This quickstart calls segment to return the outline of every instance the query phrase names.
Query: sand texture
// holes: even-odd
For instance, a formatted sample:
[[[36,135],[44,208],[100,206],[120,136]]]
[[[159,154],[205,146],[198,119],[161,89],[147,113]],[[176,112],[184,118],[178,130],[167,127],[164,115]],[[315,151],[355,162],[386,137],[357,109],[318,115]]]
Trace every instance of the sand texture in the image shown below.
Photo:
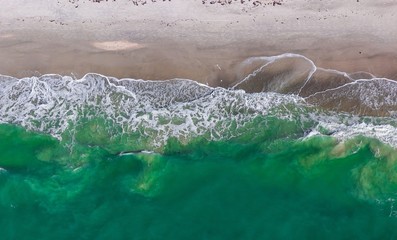
[[[117,77],[127,77],[147,79],[188,78],[212,85],[227,86],[236,80],[231,72],[234,66],[249,57],[275,55],[288,52],[301,54],[313,60],[318,67],[330,68],[348,72],[365,71],[381,77],[397,78],[397,23],[397,2],[389,0],[369,1],[347,1],[343,0],[327,1],[308,0],[258,1],[214,1],[207,0],[138,1],[122,0],[110,1],[54,0],[38,0],[34,1],[22,0],[0,0],[2,12],[0,16],[0,73],[19,77],[52,73],[82,76],[89,71]]]

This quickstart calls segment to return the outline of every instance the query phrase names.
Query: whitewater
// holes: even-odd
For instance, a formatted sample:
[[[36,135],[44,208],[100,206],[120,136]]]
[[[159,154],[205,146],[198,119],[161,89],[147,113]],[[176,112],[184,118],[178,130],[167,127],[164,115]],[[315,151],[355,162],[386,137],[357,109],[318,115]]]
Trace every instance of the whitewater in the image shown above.
[[[0,194],[1,224],[7,226],[6,239],[35,239],[45,233],[48,238],[112,239],[221,239],[235,237],[242,239],[272,238],[283,239],[290,237],[336,239],[348,236],[357,238],[372,239],[384,236],[397,236],[394,226],[397,222],[394,206],[397,190],[397,122],[395,117],[397,102],[397,84],[394,80],[376,77],[367,72],[347,73],[316,67],[313,61],[301,55],[289,53],[277,56],[248,58],[233,68],[236,79],[229,88],[211,87],[186,78],[156,81],[136,79],[119,79],[95,73],[87,74],[80,79],[52,74],[18,79],[0,74]],[[372,225],[367,231],[356,229],[364,224]]]

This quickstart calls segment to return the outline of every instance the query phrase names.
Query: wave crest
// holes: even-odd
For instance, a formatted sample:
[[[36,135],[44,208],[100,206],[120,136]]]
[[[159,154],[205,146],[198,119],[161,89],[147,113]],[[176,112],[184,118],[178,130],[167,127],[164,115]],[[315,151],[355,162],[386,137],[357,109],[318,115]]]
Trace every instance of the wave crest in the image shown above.
[[[59,139],[79,139],[88,144],[108,145],[112,141],[116,150],[118,141],[123,138],[133,150],[161,148],[169,138],[175,137],[181,141],[188,141],[194,136],[201,136],[209,140],[228,139],[242,135],[245,131],[255,131],[257,121],[262,121],[264,127],[271,128],[269,119],[273,118],[288,121],[302,130],[296,137],[302,137],[320,134],[331,135],[343,140],[360,134],[376,138],[397,147],[397,124],[393,118],[380,118],[375,116],[391,116],[395,114],[397,104],[396,82],[388,79],[375,78],[370,74],[363,72],[349,74],[336,71],[317,68],[311,60],[303,56],[294,54],[286,54],[272,57],[258,57],[248,59],[236,67],[234,72],[242,79],[229,89],[211,87],[186,79],[176,79],[160,81],[148,81],[133,79],[118,79],[97,74],[88,74],[80,79],[52,74],[20,79],[7,76],[0,76],[0,122],[20,125],[30,130],[51,134]],[[385,135],[380,131],[372,131],[367,129],[383,129],[387,128],[389,133]],[[355,113],[374,117],[355,116],[344,112]],[[76,129],[84,133],[76,135]]]

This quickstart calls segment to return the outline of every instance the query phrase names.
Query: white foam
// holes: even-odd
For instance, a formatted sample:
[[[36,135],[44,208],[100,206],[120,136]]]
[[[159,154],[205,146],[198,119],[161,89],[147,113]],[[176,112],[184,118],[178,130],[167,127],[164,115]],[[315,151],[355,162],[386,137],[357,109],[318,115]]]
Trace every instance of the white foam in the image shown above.
[[[345,140],[350,139],[357,136],[364,136],[377,139],[383,142],[391,145],[397,148],[397,130],[394,126],[387,124],[382,125],[378,125],[363,123],[358,123],[351,125],[346,125],[334,123],[333,124],[325,123],[319,123],[324,125],[325,127],[332,130],[334,132],[330,135],[341,140]]]
[[[214,88],[186,79],[176,79],[160,81],[154,81],[131,79],[119,79],[91,73],[76,81],[71,77],[52,74],[20,79],[0,75],[0,122],[20,125],[30,130],[47,133],[59,139],[66,130],[77,126],[82,118],[89,119],[100,117],[108,119],[124,133],[138,132],[143,137],[151,139],[152,148],[160,147],[171,137],[176,137],[183,141],[195,136],[204,136],[210,140],[226,139],[238,136],[255,117],[268,115],[302,124],[309,123],[314,126],[323,127],[329,130],[334,137],[343,140],[359,135],[373,137],[397,147],[397,123],[394,119],[378,118],[366,118],[366,123],[359,117],[347,114],[320,111],[310,106],[299,96],[265,92],[249,94],[241,90]],[[344,94],[357,93],[362,102],[376,109],[383,106],[378,104],[397,105],[397,86],[394,81],[387,79],[361,79],[336,88],[326,90],[318,94],[345,89],[350,86],[357,87]],[[286,54],[263,59],[269,62],[285,57],[304,57],[296,54]],[[308,137],[321,134],[319,129],[313,128]],[[391,93],[376,101],[376,97],[381,95],[382,91]],[[301,89],[304,87],[313,72],[310,73]],[[111,137],[118,133],[110,131]],[[247,59],[247,64],[253,59]]]
[[[390,113],[393,114],[394,108],[397,104],[397,83],[396,81],[384,78],[375,78],[371,79],[361,79],[333,88],[327,89],[323,91],[317,92],[305,98],[307,99],[319,97],[321,98],[325,98],[324,101],[335,101],[342,98],[348,101],[349,99],[358,101],[365,106],[370,108],[374,110],[379,110],[385,107],[387,108],[384,110],[390,110]]]
[[[317,124],[303,139],[309,138],[313,136],[325,135],[331,136],[341,141],[345,141],[359,136],[363,136],[376,139],[384,143],[397,148],[397,122],[394,118],[361,117],[348,114],[344,114],[333,112],[312,112],[308,114],[307,118],[312,120]],[[325,129],[327,133],[323,133]]]
[[[305,80],[296,94],[299,95],[302,90],[306,85],[309,81],[316,70],[317,68],[314,63],[313,61],[312,61],[308,58],[302,55],[291,53],[285,53],[280,55],[274,56],[270,56],[252,57],[247,59],[240,64],[240,68],[243,68],[247,66],[251,65],[255,62],[261,62],[262,64],[255,70],[251,73],[246,76],[241,80],[236,83],[232,88],[233,89],[238,89],[240,85],[247,82],[248,81],[264,70],[265,68],[279,60],[286,59],[290,58],[303,59],[309,63],[311,67],[310,71],[307,74],[306,80]]]
[[[238,91],[209,87],[190,80],[176,79],[164,81],[148,81],[129,79],[120,79],[110,78],[97,74],[87,74],[82,79],[74,80],[70,77],[64,77],[57,75],[45,75],[39,78],[34,77],[17,80],[6,77],[0,79],[0,85],[2,92],[0,99],[0,121],[20,125],[34,131],[49,133],[60,139],[63,132],[73,124],[78,124],[80,118],[92,119],[98,116],[102,116],[112,120],[116,124],[122,127],[124,132],[141,131],[142,135],[150,137],[155,146],[161,146],[168,138],[173,136],[183,139],[188,139],[189,137],[208,134],[209,139],[216,139],[233,137],[233,131],[226,131],[230,127],[240,128],[258,115],[266,115],[270,109],[282,104],[302,102],[302,98],[273,93],[247,94],[243,91]]]

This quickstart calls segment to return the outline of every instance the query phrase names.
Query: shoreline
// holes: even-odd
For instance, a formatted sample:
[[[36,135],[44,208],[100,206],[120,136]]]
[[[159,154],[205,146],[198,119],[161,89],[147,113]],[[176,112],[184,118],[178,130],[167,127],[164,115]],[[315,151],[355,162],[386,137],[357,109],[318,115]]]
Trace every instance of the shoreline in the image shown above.
[[[300,54],[312,60],[317,67],[350,73],[364,71],[381,78],[397,79],[397,52],[386,52],[387,46],[377,46],[372,42],[363,43],[352,46],[346,41],[330,44],[324,43],[328,39],[318,42],[312,49],[299,46],[281,46],[274,48],[269,44],[255,40],[212,46],[202,46],[187,41],[181,42],[162,40],[150,43],[139,43],[126,40],[114,41],[94,41],[86,40],[74,41],[53,36],[48,39],[24,41],[19,35],[0,40],[0,63],[0,74],[7,75],[19,78],[47,74],[73,75],[80,78],[87,73],[93,72],[118,78],[130,78],[150,80],[162,80],[176,78],[183,78],[190,79],[213,86],[224,86],[237,80],[233,78],[233,67],[250,57],[269,56],[274,56],[286,53]]]
[[[226,86],[234,81],[231,71],[235,65],[250,57],[261,56],[271,56],[287,53],[294,53],[303,55],[312,60],[318,67],[351,73],[361,71],[368,72],[378,77],[397,79],[397,45],[394,41],[397,37],[397,27],[390,21],[397,18],[391,11],[397,8],[395,4],[390,5],[388,0],[383,0],[377,5],[361,1],[345,3],[341,0],[336,1],[332,4],[304,0],[292,1],[285,0],[282,5],[253,8],[243,4],[231,4],[227,6],[203,4],[196,0],[152,3],[137,7],[127,1],[93,3],[94,2],[78,2],[78,8],[66,1],[51,4],[44,0],[33,3],[25,3],[25,8],[14,11],[23,1],[17,0],[11,3],[3,3],[5,14],[0,19],[0,74],[8,75],[20,78],[41,74],[54,74],[82,76],[89,72],[94,72],[119,78],[132,78],[154,80],[177,78],[185,78],[215,86]]]

